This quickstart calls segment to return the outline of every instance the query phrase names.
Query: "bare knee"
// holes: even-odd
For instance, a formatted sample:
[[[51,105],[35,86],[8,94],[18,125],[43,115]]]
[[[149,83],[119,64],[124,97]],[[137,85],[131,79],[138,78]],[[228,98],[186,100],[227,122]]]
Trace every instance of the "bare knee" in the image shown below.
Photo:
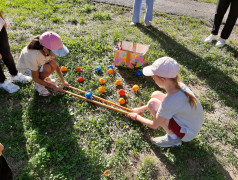
[[[148,108],[150,112],[151,112],[153,116],[155,116],[160,106],[161,102],[161,101],[156,98],[151,98],[148,103],[147,106],[148,104]]]
[[[51,71],[57,70],[56,69],[58,65],[56,62],[56,61],[53,60],[49,62],[49,64],[51,67]]]
[[[161,100],[159,101],[163,101],[163,99],[164,99],[166,95],[163,93],[159,91],[156,91],[152,93],[151,98],[155,98]]]

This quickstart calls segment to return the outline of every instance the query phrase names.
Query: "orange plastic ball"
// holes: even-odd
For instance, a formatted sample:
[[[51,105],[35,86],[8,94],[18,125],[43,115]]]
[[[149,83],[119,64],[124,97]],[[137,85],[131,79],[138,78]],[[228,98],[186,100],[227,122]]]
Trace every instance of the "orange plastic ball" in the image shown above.
[[[63,72],[67,72],[67,67],[61,66],[60,70]]]
[[[118,92],[119,95],[121,96],[125,96],[125,90],[124,89],[120,89]]]
[[[137,92],[139,90],[139,86],[138,85],[134,85],[132,88],[134,92]]]
[[[124,102],[126,102],[124,98],[120,98],[119,101],[119,103],[122,105],[126,103]]]
[[[99,92],[101,93],[105,93],[105,89],[102,85],[100,88],[99,86]]]
[[[110,68],[108,71],[109,76],[110,75],[114,73],[114,70]]]
[[[100,84],[105,84],[106,83],[105,79],[101,78],[99,80]]]
[[[121,86],[121,81],[120,80],[116,80],[115,85],[119,86],[120,84]]]

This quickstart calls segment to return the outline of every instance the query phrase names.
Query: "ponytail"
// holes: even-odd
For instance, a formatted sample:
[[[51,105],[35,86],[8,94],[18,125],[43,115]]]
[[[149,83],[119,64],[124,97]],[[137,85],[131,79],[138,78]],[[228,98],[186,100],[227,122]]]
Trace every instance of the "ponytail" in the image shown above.
[[[43,50],[43,46],[40,44],[39,40],[40,36],[35,36],[37,37],[33,37],[35,38],[29,43],[27,47],[28,49],[39,50]]]
[[[185,91],[181,88],[179,84],[180,80],[180,78],[178,74],[175,78],[171,78],[171,79],[174,83],[176,88],[182,90],[188,98],[189,103],[191,107],[193,107],[197,108],[197,101],[195,97],[191,94]]]

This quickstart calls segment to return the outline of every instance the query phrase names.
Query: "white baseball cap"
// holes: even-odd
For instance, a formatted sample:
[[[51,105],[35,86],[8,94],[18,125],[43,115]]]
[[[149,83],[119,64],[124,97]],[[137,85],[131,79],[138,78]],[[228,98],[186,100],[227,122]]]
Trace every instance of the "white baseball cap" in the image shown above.
[[[179,65],[173,58],[169,57],[163,57],[158,59],[157,59],[153,64],[144,68],[143,69],[143,74],[146,76],[151,76],[156,75],[160,77],[167,78],[174,78],[178,75],[179,71]]]

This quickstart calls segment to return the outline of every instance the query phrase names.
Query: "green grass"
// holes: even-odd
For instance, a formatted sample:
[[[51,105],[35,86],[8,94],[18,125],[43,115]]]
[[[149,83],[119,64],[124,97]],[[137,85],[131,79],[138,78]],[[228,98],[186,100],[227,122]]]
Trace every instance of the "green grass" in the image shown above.
[[[120,78],[126,91],[126,106],[131,108],[145,104],[150,98],[151,93],[158,88],[149,77],[135,77],[136,70],[132,70],[121,68],[115,68],[115,75],[107,75],[107,66],[113,63],[113,48],[121,39],[150,45],[148,60],[150,65],[155,59],[166,55],[175,58],[181,65],[181,75],[184,82],[189,85],[201,101],[205,111],[205,120],[201,131],[196,139],[181,146],[168,149],[153,146],[150,141],[150,137],[164,135],[162,129],[152,130],[137,122],[132,121],[128,117],[113,111],[78,99],[68,95],[54,93],[49,97],[40,97],[33,88],[33,83],[24,85],[18,84],[21,88],[17,93],[9,94],[0,89],[0,141],[5,147],[4,154],[14,173],[14,179],[150,179],[235,179],[238,175],[238,161],[237,157],[238,139],[238,126],[237,119],[238,105],[237,101],[238,91],[238,48],[238,27],[234,28],[231,39],[223,49],[216,48],[213,44],[207,44],[202,41],[209,33],[212,25],[204,20],[188,17],[154,13],[153,27],[147,28],[141,25],[135,27],[129,26],[133,10],[123,7],[93,3],[89,1],[77,0],[48,0],[28,1],[24,0],[10,1],[4,0],[1,4],[0,10],[7,19],[9,39],[13,56],[17,60],[21,51],[31,39],[47,30],[52,30],[59,33],[70,52],[67,56],[57,59],[60,66],[66,66],[69,71],[63,74],[65,78],[71,85],[111,101],[117,102],[119,98],[114,82]],[[103,77],[108,81],[105,85],[106,93],[101,95],[98,91],[99,84],[98,80]],[[130,88],[137,83],[140,87],[139,93],[133,93]],[[82,85],[77,82],[77,76],[82,76],[85,80]],[[98,66],[102,66],[102,73],[98,74],[93,70]],[[84,70],[81,74],[75,71],[78,66]],[[110,170],[109,176],[102,175],[105,170]],[[147,111],[144,117],[153,118]],[[55,73],[53,77],[58,78]]]

